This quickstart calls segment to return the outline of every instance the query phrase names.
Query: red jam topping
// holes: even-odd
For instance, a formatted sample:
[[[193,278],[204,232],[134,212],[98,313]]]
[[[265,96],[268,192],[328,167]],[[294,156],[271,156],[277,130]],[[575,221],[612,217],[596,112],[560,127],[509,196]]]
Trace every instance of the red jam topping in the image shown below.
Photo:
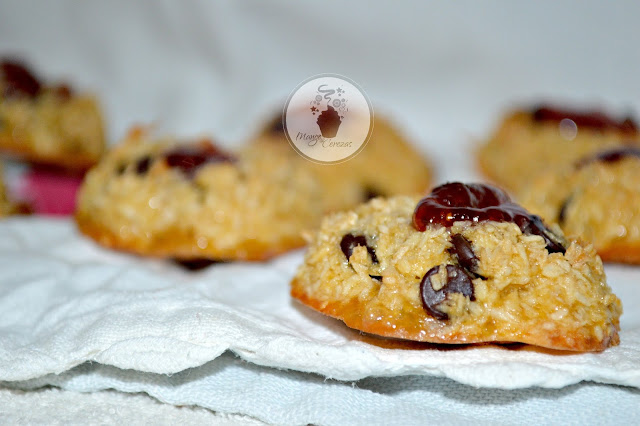
[[[632,118],[628,117],[621,121],[610,117],[602,112],[596,110],[580,112],[564,109],[554,108],[545,105],[539,107],[532,112],[533,120],[539,122],[559,122],[564,119],[568,119],[572,121],[579,127],[584,127],[602,130],[615,130],[628,133],[633,133],[638,132],[638,126]]]
[[[445,184],[435,188],[430,194],[419,202],[413,214],[413,226],[422,233],[430,225],[439,225],[449,227],[456,221],[470,221],[474,223],[478,223],[486,221],[509,222],[515,223],[525,234],[542,236],[550,253],[557,252],[565,253],[565,249],[560,238],[547,229],[540,217],[529,213],[522,207],[514,203],[505,192],[493,186],[481,184],[466,184],[456,182]]]
[[[223,151],[207,140],[197,145],[181,146],[165,153],[164,156],[167,165],[172,168],[178,168],[187,176],[192,177],[199,168],[206,164],[224,162],[232,162],[236,161],[235,157]]]
[[[4,83],[4,90],[1,96],[7,98],[24,96],[33,98],[41,91],[41,84],[38,80],[29,70],[30,69],[19,63],[6,60],[0,62],[0,78]]]

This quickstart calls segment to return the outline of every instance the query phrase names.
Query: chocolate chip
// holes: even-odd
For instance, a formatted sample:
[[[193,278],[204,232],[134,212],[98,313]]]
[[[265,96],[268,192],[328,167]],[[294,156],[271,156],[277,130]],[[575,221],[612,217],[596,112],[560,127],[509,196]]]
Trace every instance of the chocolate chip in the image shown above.
[[[473,283],[472,281],[473,277],[465,269],[458,265],[446,265],[447,282],[438,290],[434,290],[431,280],[431,277],[439,273],[441,264],[430,269],[424,276],[420,284],[420,293],[424,309],[433,317],[440,320],[446,320],[450,317],[445,313],[437,309],[437,306],[444,302],[449,294],[455,293],[459,293],[473,301],[475,300]]]
[[[561,226],[565,223],[567,211],[568,207],[572,200],[573,196],[572,195],[568,197],[562,202],[558,215],[558,222]]]
[[[462,234],[454,234],[451,238],[452,246],[448,249],[449,253],[457,258],[460,265],[464,268],[471,272],[476,273],[478,268],[478,259],[473,251],[471,244]]]
[[[371,278],[378,281],[382,281],[382,276],[376,275],[369,275],[370,277]]]
[[[549,253],[556,253],[556,252],[564,254],[566,249],[562,240],[545,226],[541,218],[536,215],[531,215],[527,218],[517,218],[516,223],[524,234],[541,236],[544,240],[546,244],[546,248]]]
[[[279,116],[277,118],[273,120],[269,127],[269,132],[275,135],[283,135],[285,131],[284,122],[283,117]]]
[[[141,175],[142,175],[146,174],[150,167],[151,163],[151,158],[148,156],[144,156],[137,161],[135,165],[135,170],[136,174]]]
[[[383,194],[375,188],[368,185],[365,189],[364,194],[364,200],[368,200],[382,196]]]
[[[2,61],[0,64],[0,78],[4,81],[5,87],[4,92],[2,95],[7,98],[24,96],[33,98],[41,91],[41,84],[35,76],[30,71],[26,66],[17,62],[9,61]]]
[[[368,245],[366,237],[362,235],[355,235],[350,233],[343,236],[340,245],[341,249],[347,260],[349,260],[352,254],[355,247],[360,246],[365,246],[371,258],[372,262],[377,264],[378,260],[374,249]]]

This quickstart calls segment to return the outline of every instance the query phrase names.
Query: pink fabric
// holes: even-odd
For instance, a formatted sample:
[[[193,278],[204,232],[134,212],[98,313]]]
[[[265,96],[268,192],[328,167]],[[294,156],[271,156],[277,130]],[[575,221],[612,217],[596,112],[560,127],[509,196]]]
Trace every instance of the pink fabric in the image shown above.
[[[59,171],[34,167],[27,171],[22,177],[23,181],[20,186],[21,197],[31,204],[34,213],[38,214],[55,215],[72,215],[75,209],[76,199],[76,194],[82,181],[82,176],[78,175],[72,175]]]

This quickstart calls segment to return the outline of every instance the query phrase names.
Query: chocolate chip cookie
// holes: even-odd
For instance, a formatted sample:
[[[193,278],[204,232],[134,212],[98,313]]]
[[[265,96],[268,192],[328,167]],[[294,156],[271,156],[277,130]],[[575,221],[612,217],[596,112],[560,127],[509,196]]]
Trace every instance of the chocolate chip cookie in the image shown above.
[[[349,327],[377,335],[425,342],[442,343],[519,342],[555,349],[574,351],[600,351],[618,343],[619,317],[622,311],[621,303],[607,285],[602,263],[592,246],[564,238],[560,230],[548,228],[542,220],[515,203],[501,190],[491,186],[476,184],[449,183],[438,187],[423,199],[402,196],[372,200],[350,211],[332,214],[325,218],[292,282],[291,293],[294,298],[323,313],[344,321]]]
[[[142,129],[136,129],[88,173],[79,194],[76,218],[79,229],[102,245],[143,255],[187,260],[196,259],[263,260],[305,244],[301,235],[304,230],[316,227],[320,221],[323,205],[320,190],[313,176],[305,169],[277,151],[259,147],[250,147],[235,153],[226,152],[207,140],[184,142],[170,138],[154,138]]]
[[[102,117],[97,101],[93,96],[77,93],[67,85],[50,85],[43,83],[24,64],[11,60],[0,60],[0,151],[30,162],[74,170],[85,170],[95,164],[104,151],[105,145]]]
[[[429,189],[433,178],[432,167],[425,157],[405,139],[398,129],[387,120],[376,114],[370,139],[362,151],[354,157],[342,163],[336,164],[315,164],[301,157],[289,146],[285,135],[282,117],[278,116],[268,123],[255,140],[254,144],[268,144],[279,145],[282,150],[288,152],[292,160],[302,164],[316,175],[325,195],[326,211],[334,211],[352,207],[363,201],[377,196],[408,195],[419,194]]]
[[[573,235],[593,244],[604,261],[640,264],[640,147],[627,147],[607,150],[587,156],[563,169],[554,173],[546,173],[537,177],[521,193],[520,200],[527,208],[543,217],[551,223],[558,223],[566,235]]]
[[[483,173],[496,183],[517,193],[525,184],[538,174],[545,171],[553,171],[570,164],[582,157],[601,150],[615,147],[635,145],[640,147],[640,131],[637,123],[631,116],[618,119],[596,110],[577,111],[569,109],[542,105],[528,111],[520,110],[508,115],[488,141],[478,151],[479,164]]]

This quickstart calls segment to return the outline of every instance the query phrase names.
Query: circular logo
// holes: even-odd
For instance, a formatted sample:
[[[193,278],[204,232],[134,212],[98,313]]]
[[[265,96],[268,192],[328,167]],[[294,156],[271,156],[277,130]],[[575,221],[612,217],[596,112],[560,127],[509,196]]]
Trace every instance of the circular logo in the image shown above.
[[[285,105],[283,116],[283,125],[287,139],[293,148],[302,156],[313,162],[330,164],[344,162],[354,157],[365,147],[373,128],[373,110],[366,94],[354,81],[336,74],[321,74],[303,81],[290,95]]]

